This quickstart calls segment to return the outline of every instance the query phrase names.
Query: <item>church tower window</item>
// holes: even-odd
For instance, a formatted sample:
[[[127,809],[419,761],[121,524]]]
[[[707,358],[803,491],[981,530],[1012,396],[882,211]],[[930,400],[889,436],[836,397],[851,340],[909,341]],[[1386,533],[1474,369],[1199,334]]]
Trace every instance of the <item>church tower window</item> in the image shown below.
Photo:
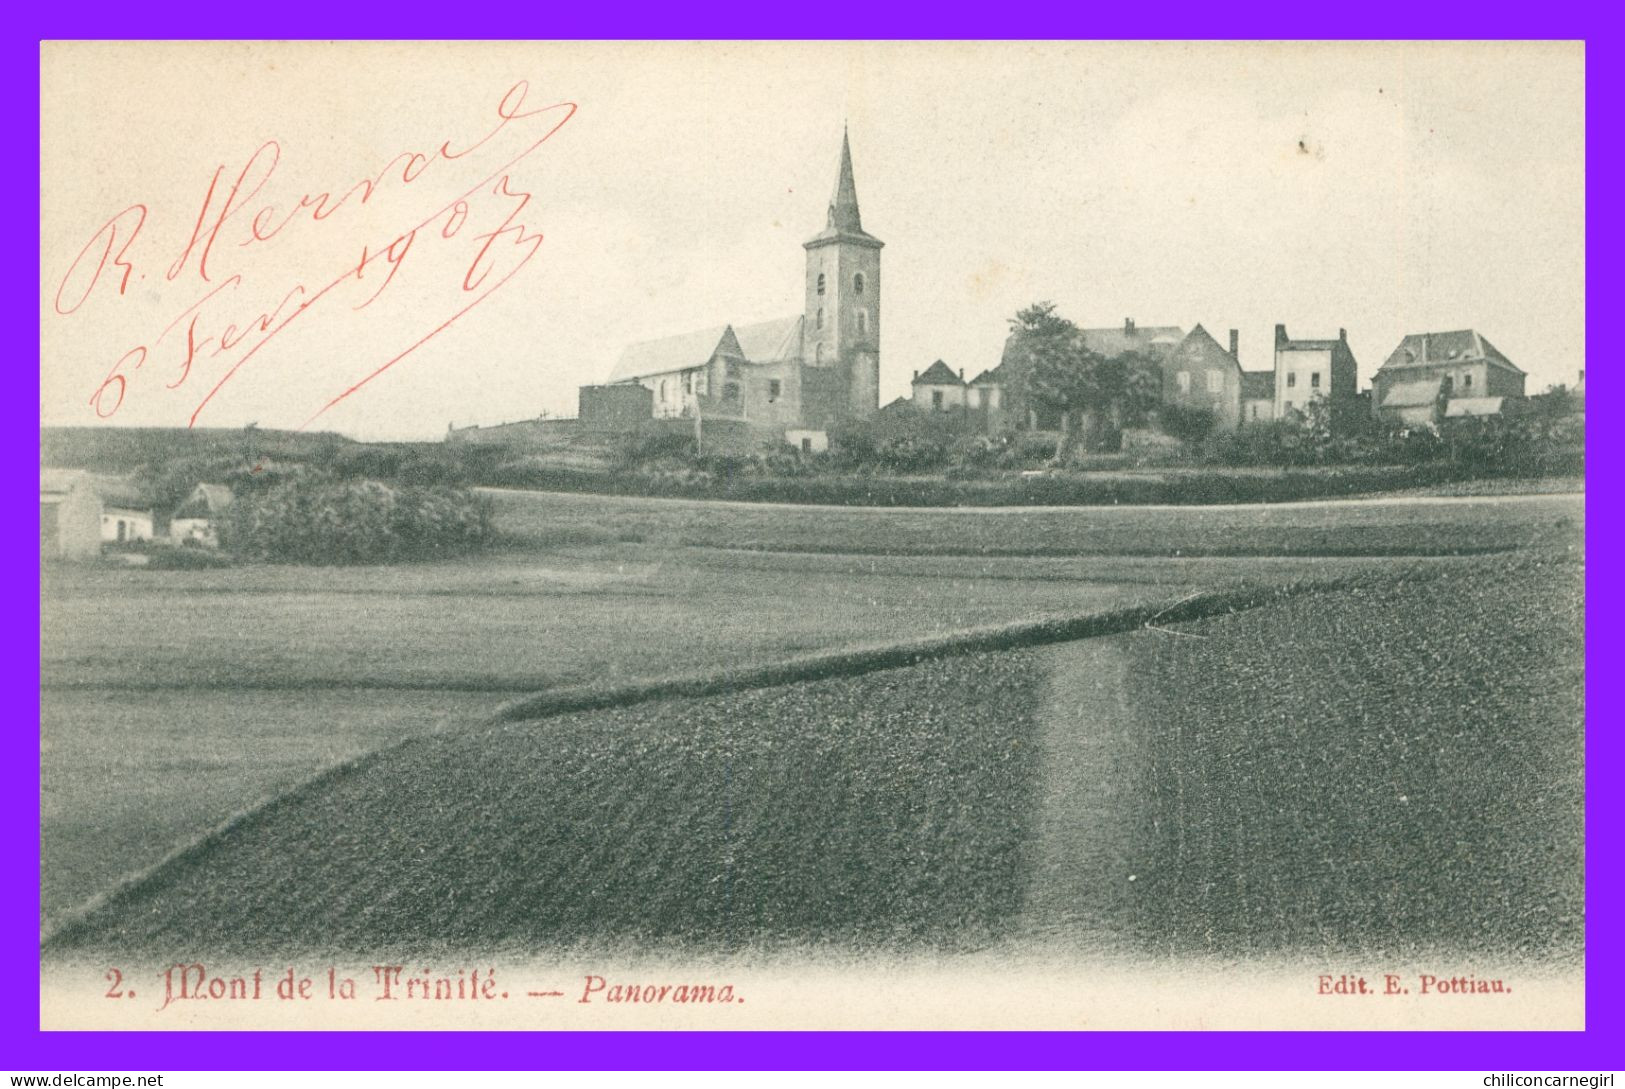
[[[868,331],[868,311],[865,309],[860,309],[857,313],[857,324],[859,335],[866,335]]]
[[[816,280],[816,292],[818,296],[824,296],[826,288],[826,279],[825,274],[819,273]]]
[[[818,308],[816,316],[816,328],[822,329],[824,325],[824,312],[823,308]]]
[[[864,275],[860,272],[854,275],[853,285],[855,293],[859,295],[864,294],[865,280]]]

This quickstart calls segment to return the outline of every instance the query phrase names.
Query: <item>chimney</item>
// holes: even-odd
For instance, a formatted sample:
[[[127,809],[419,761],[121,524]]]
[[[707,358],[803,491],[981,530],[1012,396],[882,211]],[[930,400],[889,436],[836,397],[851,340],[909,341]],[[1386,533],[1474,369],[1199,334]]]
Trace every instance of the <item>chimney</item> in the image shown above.
[[[920,373],[918,369],[913,370],[913,379],[918,380]]]
[[[1343,342],[1347,342],[1347,333],[1345,328],[1339,328],[1339,340]]]
[[[1275,343],[1277,350],[1285,346],[1288,341],[1287,331],[1284,324],[1277,324],[1275,327]]]
[[[1126,336],[1132,337],[1135,333],[1135,324],[1132,318],[1126,318],[1124,324],[1124,331]]]
[[[1581,368],[1578,372],[1578,382],[1580,385],[1584,385],[1585,379],[1585,370]]]
[[[1229,330],[1229,352],[1239,363],[1239,331],[1233,328]]]

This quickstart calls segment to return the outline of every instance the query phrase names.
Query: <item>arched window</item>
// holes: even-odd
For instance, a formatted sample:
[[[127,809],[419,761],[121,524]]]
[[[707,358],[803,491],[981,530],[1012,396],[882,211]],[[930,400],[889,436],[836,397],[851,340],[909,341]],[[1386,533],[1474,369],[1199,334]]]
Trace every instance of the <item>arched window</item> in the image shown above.
[[[816,284],[816,292],[818,296],[824,296],[826,288],[826,281],[825,274],[821,273],[817,275]]]
[[[824,343],[820,341],[815,346],[815,362],[821,363],[824,361],[825,349]]]
[[[865,278],[861,272],[854,274],[853,284],[855,293],[860,295],[864,293],[865,283]]]
[[[816,328],[822,329],[824,325],[824,312],[823,308],[818,308],[816,315]]]
[[[868,330],[867,327],[868,323],[867,319],[868,313],[866,309],[860,309],[857,313],[857,324],[859,335],[866,335]]]

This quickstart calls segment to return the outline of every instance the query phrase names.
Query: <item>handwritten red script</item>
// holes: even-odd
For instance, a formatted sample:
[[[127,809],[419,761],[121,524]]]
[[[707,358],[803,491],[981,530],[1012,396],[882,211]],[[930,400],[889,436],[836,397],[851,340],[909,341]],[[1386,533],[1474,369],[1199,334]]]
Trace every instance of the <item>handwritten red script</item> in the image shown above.
[[[191,223],[149,224],[149,203],[133,203],[99,225],[62,274],[52,304],[63,321],[97,308],[129,305],[139,285],[155,276],[186,291],[192,301],[140,343],[114,346],[112,364],[88,399],[99,418],[111,418],[135,395],[185,389],[191,427],[226,385],[296,321],[307,326],[325,312],[336,318],[369,308],[388,291],[407,262],[453,267],[461,278],[446,277],[436,294],[452,296],[442,309],[404,331],[392,320],[385,346],[369,341],[337,344],[325,369],[338,372],[327,389],[313,391],[314,409],[299,427],[310,424],[466,315],[514,278],[534,257],[544,238],[522,219],[533,197],[515,181],[516,168],[559,131],[577,110],[571,101],[526,109],[527,81],[510,86],[497,105],[495,124],[471,142],[444,141],[432,152],[404,150],[343,191],[283,185],[283,143],[267,139],[237,168],[215,167]],[[301,241],[303,254],[321,231],[342,239],[332,226],[350,216],[353,229],[376,196],[382,202],[424,192],[415,203],[436,209],[402,229],[383,232],[353,254],[326,258],[324,266],[311,275],[256,275],[256,254]]]

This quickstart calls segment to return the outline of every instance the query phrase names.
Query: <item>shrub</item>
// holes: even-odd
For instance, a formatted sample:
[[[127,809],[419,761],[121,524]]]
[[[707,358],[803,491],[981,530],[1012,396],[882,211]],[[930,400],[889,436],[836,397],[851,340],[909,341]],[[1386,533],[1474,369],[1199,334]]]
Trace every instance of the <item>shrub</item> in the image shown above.
[[[233,564],[230,556],[213,549],[194,547],[164,547],[152,549],[148,555],[147,568],[161,570],[187,570],[229,567]]]
[[[1194,408],[1173,404],[1168,404],[1160,407],[1156,412],[1157,425],[1164,434],[1184,442],[1201,443],[1213,432],[1217,422],[1213,412],[1205,408]]]
[[[1007,437],[995,462],[999,468],[1016,469],[1033,467],[1053,460],[1058,449],[1059,435],[1052,433],[1022,433],[1012,437]]]
[[[220,530],[222,546],[245,557],[274,561],[315,564],[384,563],[445,556],[470,551],[488,542],[492,535],[488,503],[466,491],[447,488],[393,487],[374,481],[328,481],[303,479],[239,498],[226,511]]]
[[[691,461],[695,454],[695,441],[692,432],[676,430],[651,425],[640,427],[620,438],[617,447],[617,453],[624,467],[633,468],[659,461]]]

